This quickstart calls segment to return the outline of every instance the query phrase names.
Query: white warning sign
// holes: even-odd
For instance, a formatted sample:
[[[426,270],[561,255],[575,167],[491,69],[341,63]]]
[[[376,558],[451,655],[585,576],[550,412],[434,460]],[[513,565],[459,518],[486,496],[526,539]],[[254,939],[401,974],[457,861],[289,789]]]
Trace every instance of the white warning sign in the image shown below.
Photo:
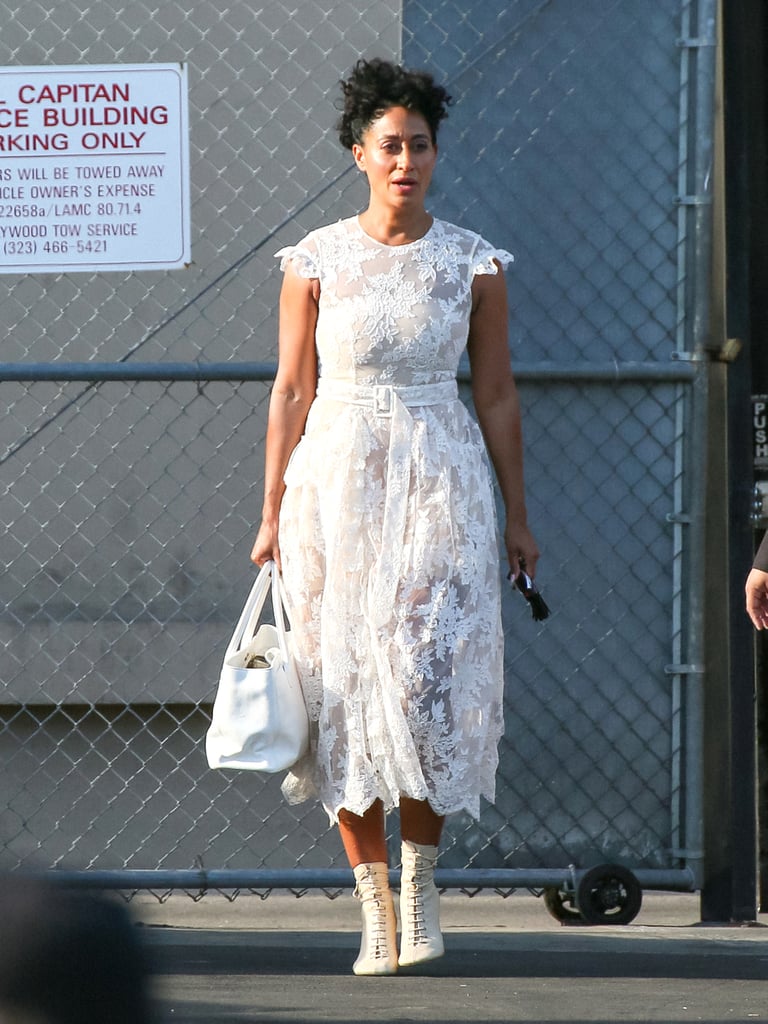
[[[189,161],[186,66],[151,64],[143,65],[0,67],[0,273],[156,270],[175,269],[190,262]]]

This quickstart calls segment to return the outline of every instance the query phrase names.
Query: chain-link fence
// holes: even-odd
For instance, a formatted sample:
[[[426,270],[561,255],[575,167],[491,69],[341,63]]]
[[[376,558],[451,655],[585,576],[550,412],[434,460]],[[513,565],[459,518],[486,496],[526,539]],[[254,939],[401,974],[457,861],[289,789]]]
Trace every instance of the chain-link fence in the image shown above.
[[[693,239],[680,206],[696,131],[688,112],[697,61],[711,59],[692,4],[538,0],[350,5],[330,0],[217,5],[201,0],[164,4],[42,0],[38,5],[1,5],[0,56],[5,64],[184,61],[189,65],[193,265],[183,272],[0,276],[0,314],[5,330],[1,509],[3,682],[0,868],[27,865],[116,870],[273,869],[290,878],[343,865],[341,847],[318,806],[286,807],[274,777],[208,771],[202,744],[221,654],[253,573],[247,558],[260,507],[263,442],[279,278],[272,253],[313,227],[358,210],[366,192],[332,132],[337,81],[360,54],[389,56],[434,69],[457,101],[441,136],[431,209],[516,253],[510,274],[512,354],[524,402],[529,506],[543,554],[539,578],[555,615],[539,626],[511,590],[506,596],[507,720],[496,801],[477,824],[459,816],[449,822],[441,863],[447,869],[546,869],[613,861],[669,878],[698,864],[699,751],[687,718],[697,696],[687,676],[685,565],[696,557],[685,526],[689,476],[699,443],[690,428],[688,348],[692,316],[688,270]]]

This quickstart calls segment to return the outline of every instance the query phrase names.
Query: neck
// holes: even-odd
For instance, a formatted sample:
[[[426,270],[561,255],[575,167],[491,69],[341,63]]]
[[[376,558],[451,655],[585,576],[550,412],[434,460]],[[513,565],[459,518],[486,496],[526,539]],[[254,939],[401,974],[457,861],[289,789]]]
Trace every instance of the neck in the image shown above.
[[[393,245],[404,244],[417,240],[425,235],[433,223],[433,217],[423,208],[417,211],[378,211],[370,206],[358,218],[361,226],[366,233],[380,242]]]

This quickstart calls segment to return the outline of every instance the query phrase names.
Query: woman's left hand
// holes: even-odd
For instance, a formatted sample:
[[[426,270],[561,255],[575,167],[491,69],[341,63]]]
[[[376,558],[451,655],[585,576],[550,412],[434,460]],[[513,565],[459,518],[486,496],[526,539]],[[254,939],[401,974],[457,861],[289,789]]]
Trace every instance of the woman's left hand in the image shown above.
[[[535,539],[527,526],[513,521],[507,521],[504,538],[509,564],[513,579],[516,578],[521,568],[521,562],[524,563],[526,573],[532,578],[535,578],[536,566],[539,556],[539,550]]]

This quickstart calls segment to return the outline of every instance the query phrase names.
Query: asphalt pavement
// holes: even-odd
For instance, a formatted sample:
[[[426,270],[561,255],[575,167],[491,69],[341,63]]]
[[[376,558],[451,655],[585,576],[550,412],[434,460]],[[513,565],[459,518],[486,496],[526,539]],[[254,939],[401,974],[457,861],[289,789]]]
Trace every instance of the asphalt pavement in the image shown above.
[[[303,1024],[354,1022],[572,1022],[768,1022],[768,916],[749,926],[706,925],[699,923],[699,900],[696,894],[645,893],[641,912],[629,926],[562,925],[549,915],[540,897],[518,893],[505,898],[490,892],[469,897],[451,892],[441,899],[447,954],[439,960],[386,978],[356,978],[350,968],[359,947],[359,906],[347,890],[333,900],[315,891],[300,897],[278,891],[263,899],[256,895],[208,894],[198,902],[179,892],[160,902],[153,894],[138,895],[130,905],[153,964],[152,990],[162,1022],[221,1024],[238,1021]]]

